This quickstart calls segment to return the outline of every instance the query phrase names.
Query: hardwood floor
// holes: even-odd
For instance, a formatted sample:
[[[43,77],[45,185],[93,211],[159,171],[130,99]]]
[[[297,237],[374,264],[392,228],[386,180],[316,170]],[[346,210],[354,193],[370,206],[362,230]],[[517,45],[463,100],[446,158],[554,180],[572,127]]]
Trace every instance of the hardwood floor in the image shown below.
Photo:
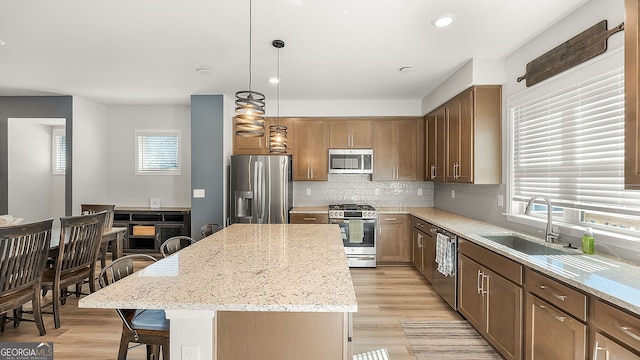
[[[375,269],[351,269],[352,277],[358,301],[359,312],[353,315],[353,352],[356,354],[386,347],[392,360],[416,360],[400,324],[402,319],[461,319],[460,315],[452,310],[432,289],[426,281],[412,266],[381,266]],[[54,329],[53,316],[45,314],[44,319],[47,335],[39,337],[34,323],[24,322],[16,329],[10,324],[5,327],[4,333],[0,335],[0,342],[26,341],[54,343],[55,359],[116,359],[121,329],[121,321],[115,311],[110,309],[82,309],[77,307],[77,298],[68,298],[67,304],[61,307],[61,329]],[[145,350],[143,346],[129,351],[128,359],[145,359]]]

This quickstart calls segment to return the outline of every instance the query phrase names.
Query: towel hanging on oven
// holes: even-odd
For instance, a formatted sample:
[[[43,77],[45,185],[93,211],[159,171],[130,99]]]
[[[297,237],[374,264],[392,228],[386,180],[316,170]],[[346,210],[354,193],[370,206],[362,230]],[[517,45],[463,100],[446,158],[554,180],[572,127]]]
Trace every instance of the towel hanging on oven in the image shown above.
[[[438,233],[436,239],[436,256],[437,270],[441,273],[446,276],[453,276],[455,273],[455,265],[454,261],[455,257],[455,245],[451,238],[443,233]]]

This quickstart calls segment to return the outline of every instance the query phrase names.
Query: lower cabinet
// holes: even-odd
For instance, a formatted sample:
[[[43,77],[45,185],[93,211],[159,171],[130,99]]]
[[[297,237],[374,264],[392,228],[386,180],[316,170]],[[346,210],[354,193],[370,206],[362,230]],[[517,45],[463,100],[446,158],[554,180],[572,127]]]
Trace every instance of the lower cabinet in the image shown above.
[[[290,224],[328,224],[328,213],[290,213]]]
[[[459,256],[458,281],[459,290],[458,305],[458,311],[507,359],[522,359],[522,334],[523,318],[522,314],[523,292],[521,285],[522,266],[502,256],[480,247],[463,239],[459,239],[460,252]]]
[[[377,220],[378,230],[376,241],[376,254],[378,263],[407,263],[411,262],[411,237],[409,233],[409,215],[403,214],[386,214],[384,215],[379,215]]]
[[[529,269],[525,273],[525,286],[527,290],[526,305],[526,316],[525,343],[526,348],[525,359],[551,359],[584,360],[586,356],[588,330],[587,323],[588,296],[572,288],[546,276]]]
[[[594,360],[616,359],[625,360],[640,360],[640,320],[637,316],[599,300],[595,302],[594,318],[595,336],[592,352]]]
[[[411,262],[418,271],[432,284],[435,265],[435,239],[431,231],[432,225],[413,216],[411,220],[412,225],[411,230],[411,238],[412,242],[411,251]]]

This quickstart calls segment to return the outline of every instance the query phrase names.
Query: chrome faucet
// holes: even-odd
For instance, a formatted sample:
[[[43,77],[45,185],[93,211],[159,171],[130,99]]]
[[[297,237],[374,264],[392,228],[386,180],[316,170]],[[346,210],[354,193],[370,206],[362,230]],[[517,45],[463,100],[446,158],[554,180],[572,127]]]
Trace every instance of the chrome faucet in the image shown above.
[[[545,242],[549,242],[554,243],[560,236],[559,232],[555,233],[553,232],[552,215],[552,206],[551,202],[549,198],[545,196],[534,196],[528,201],[525,212],[525,215],[531,215],[531,206],[533,202],[537,199],[541,199],[546,203],[547,207],[547,222],[545,238]]]

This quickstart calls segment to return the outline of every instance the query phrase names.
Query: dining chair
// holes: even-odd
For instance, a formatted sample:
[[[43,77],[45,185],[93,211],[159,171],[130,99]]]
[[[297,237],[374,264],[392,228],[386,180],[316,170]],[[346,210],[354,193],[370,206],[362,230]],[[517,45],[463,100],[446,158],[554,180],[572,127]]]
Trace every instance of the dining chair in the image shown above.
[[[147,348],[147,359],[150,359],[153,353],[158,360],[157,348],[159,345],[162,350],[163,360],[169,360],[170,353],[169,334],[170,322],[166,317],[165,310],[155,309],[115,309],[123,322],[121,338],[118,355],[118,360],[125,360],[129,349],[129,343],[145,344]],[[136,261],[138,264],[142,261],[157,261],[154,257],[144,254],[135,254],[122,257],[115,260],[101,271],[99,277],[100,288],[105,287],[133,273],[135,270]]]
[[[0,311],[3,315],[4,320],[2,324],[3,329],[7,319],[14,321],[14,327],[18,327],[20,323],[22,314],[22,306],[28,302],[32,302],[34,321],[41,336],[46,334],[41,311],[40,294],[41,280],[45,266],[51,239],[53,218],[43,221],[0,228]],[[8,318],[6,312],[13,310],[13,318]]]
[[[91,214],[103,211],[107,211],[106,218],[104,224],[104,232],[110,231],[113,226],[115,205],[103,204],[81,204],[81,214]],[[108,243],[101,243],[99,258],[101,263],[101,268],[104,268],[106,264],[106,256],[108,249]]]
[[[201,228],[201,232],[202,238],[204,238],[223,229],[221,225],[215,224],[206,224]]]
[[[76,285],[75,295],[80,297],[83,280],[88,280],[91,294],[96,290],[94,274],[103,231],[103,224],[107,213],[103,211],[98,213],[65,217],[60,218],[61,226],[58,253],[55,259],[55,266],[44,269],[41,286],[43,291],[52,290],[52,302],[43,306],[53,305],[54,324],[56,329],[60,327],[59,306],[66,301],[66,297],[70,294],[67,288],[72,285]]]
[[[166,257],[192,244],[196,242],[195,240],[187,236],[175,236],[166,240],[160,247],[160,251],[163,257]]]

